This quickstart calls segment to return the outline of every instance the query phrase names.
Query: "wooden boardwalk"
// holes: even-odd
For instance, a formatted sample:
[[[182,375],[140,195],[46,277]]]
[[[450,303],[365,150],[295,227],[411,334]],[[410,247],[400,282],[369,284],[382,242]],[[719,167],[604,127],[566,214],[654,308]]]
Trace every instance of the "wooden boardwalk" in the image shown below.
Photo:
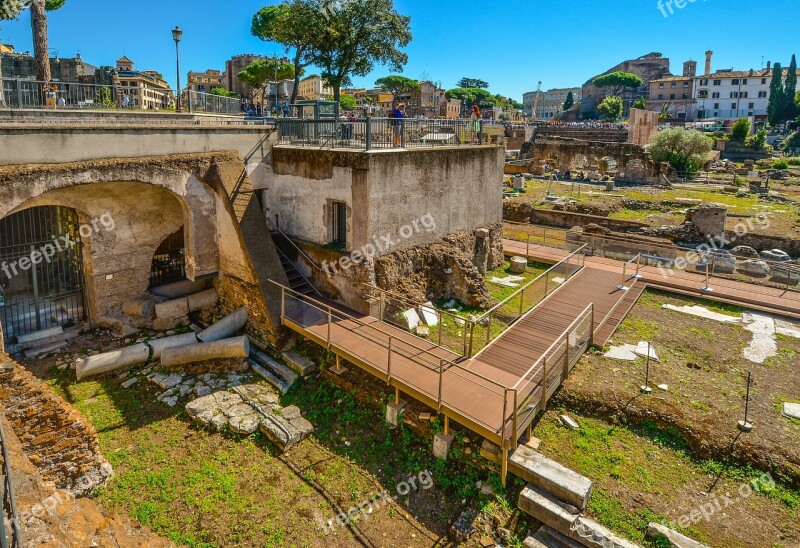
[[[706,291],[706,276],[701,274],[677,270],[660,269],[652,266],[641,266],[638,273],[642,276],[639,281],[649,286],[688,295],[701,296],[706,299],[733,304],[791,317],[800,317],[800,291],[780,289],[716,277],[709,278],[709,286],[713,291]],[[555,264],[569,254],[567,250],[530,244],[527,250],[530,259]],[[587,256],[585,262],[587,267],[617,272],[622,280],[623,262],[607,258]],[[505,254],[525,256],[526,251],[526,243],[505,239],[503,242]],[[628,274],[634,274],[636,267],[635,263],[628,266]]]
[[[283,324],[394,387],[397,395],[407,394],[500,446],[505,455],[517,445],[519,438],[565,379],[586,348],[592,344],[605,345],[647,286],[651,286],[781,314],[800,317],[800,293],[711,277],[712,292],[707,291],[705,275],[679,271],[664,272],[654,267],[642,266],[635,277],[637,266],[606,258],[586,257],[582,268],[471,359],[465,357],[376,318],[347,309],[338,304],[298,293],[281,285]],[[556,264],[570,254],[566,250],[503,240],[506,255],[528,255],[529,259]]]
[[[499,445],[513,447],[525,428],[543,407],[544,381],[546,375],[547,397],[556,390],[579,357],[592,341],[592,333],[623,300],[626,293],[616,288],[620,275],[604,269],[584,268],[511,326],[473,359],[468,359],[392,325],[334,304],[294,293],[285,288],[283,324],[387,382],[401,392],[408,394]]]

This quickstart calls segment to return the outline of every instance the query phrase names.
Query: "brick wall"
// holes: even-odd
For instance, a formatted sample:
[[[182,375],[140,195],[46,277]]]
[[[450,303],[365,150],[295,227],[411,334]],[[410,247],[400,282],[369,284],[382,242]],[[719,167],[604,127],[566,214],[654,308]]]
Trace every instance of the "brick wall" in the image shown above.
[[[104,482],[112,469],[100,452],[96,431],[83,414],[73,408],[21,365],[13,361],[6,354],[0,354],[0,400],[5,408],[5,417],[16,433],[28,458],[38,469],[43,478],[56,484],[59,488],[69,490],[78,495],[85,494]]]

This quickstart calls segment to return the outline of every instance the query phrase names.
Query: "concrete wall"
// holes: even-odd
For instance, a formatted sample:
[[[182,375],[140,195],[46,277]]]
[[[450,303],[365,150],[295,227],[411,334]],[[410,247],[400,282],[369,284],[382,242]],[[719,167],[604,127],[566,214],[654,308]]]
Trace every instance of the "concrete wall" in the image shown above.
[[[498,223],[502,218],[502,197],[503,149],[491,146],[364,152],[303,149],[276,146],[273,150],[273,176],[264,192],[265,213],[269,222],[274,224],[277,215],[282,230],[288,234],[316,244],[325,244],[331,242],[331,200],[347,203],[348,216],[347,249],[354,250],[376,241],[388,246],[379,250],[378,255],[437,241],[450,233]]]
[[[151,125],[115,124],[113,119],[98,125],[69,123],[61,125],[23,124],[0,124],[0,165],[73,162],[109,158],[119,158],[227,151],[233,151],[246,160],[251,171],[267,155],[272,144],[276,139],[275,133],[260,126],[233,126]]]

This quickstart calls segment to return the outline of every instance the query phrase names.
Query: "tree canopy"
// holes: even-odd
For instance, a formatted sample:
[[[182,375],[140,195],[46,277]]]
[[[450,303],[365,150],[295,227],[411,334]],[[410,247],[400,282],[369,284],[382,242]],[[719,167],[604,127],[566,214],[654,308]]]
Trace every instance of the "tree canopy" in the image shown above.
[[[695,130],[686,130],[682,128],[672,128],[657,132],[653,137],[649,146],[652,159],[657,162],[667,161],[679,172],[695,173],[706,161],[708,154],[712,147],[713,143],[712,139],[706,136],[702,132]]]
[[[592,82],[595,86],[603,88],[609,88],[614,96],[618,96],[626,89],[637,88],[643,84],[643,80],[636,74],[618,71],[596,77]]]
[[[562,110],[565,112],[569,110],[574,104],[574,97],[572,91],[568,92],[568,93],[564,103],[563,106]]]
[[[460,88],[471,88],[488,89],[489,83],[483,80],[479,79],[464,77],[457,82],[457,86]]]
[[[237,93],[232,91],[227,90],[221,87],[214,87],[210,89],[210,94],[225,97],[233,97],[237,96]]]
[[[393,0],[347,0],[340,8],[324,10],[325,18],[322,11],[317,10],[322,21],[318,21],[311,46],[313,51],[314,64],[322,68],[322,76],[334,90],[334,101],[339,102],[341,88],[351,82],[351,76],[366,76],[377,64],[386,65],[391,70],[400,72],[408,59],[407,54],[400,50],[411,42],[410,18],[399,14],[394,7]]]
[[[448,100],[453,99],[459,99],[462,103],[462,110],[466,110],[470,106],[474,104],[478,104],[480,108],[488,108],[495,105],[493,95],[485,89],[477,88],[454,88],[446,91],[445,95]]]
[[[37,79],[46,82],[51,81],[48,47],[47,20],[46,11],[51,11],[59,9],[65,4],[66,0],[0,0],[0,20],[12,20],[17,18],[25,8],[31,8],[31,21]],[[4,104],[4,96],[0,89],[0,104]],[[3,74],[0,70],[0,78]]]
[[[781,63],[776,62],[774,66],[770,86],[770,93],[768,105],[768,121],[771,126],[776,126],[782,121],[784,106],[784,92]]]
[[[248,65],[245,70],[238,73],[237,78],[242,82],[251,86],[254,90],[254,96],[258,91],[262,91],[262,99],[270,82],[277,78],[277,80],[282,80],[295,78],[296,72],[293,64],[285,61],[277,60],[257,60]]]
[[[380,78],[375,81],[375,85],[386,90],[393,95],[393,102],[397,102],[400,96],[411,92],[420,89],[420,84],[416,81],[410,78],[400,75],[390,75],[385,77]]]
[[[784,120],[791,120],[797,117],[800,112],[797,108],[794,100],[797,86],[797,65],[796,56],[793,54],[791,60],[785,80],[784,99]]]
[[[339,103],[341,109],[347,111],[354,111],[357,107],[357,103],[355,97],[351,95],[341,95]]]
[[[615,96],[607,96],[597,107],[597,111],[605,116],[607,120],[614,122],[618,121],[622,116],[624,107],[622,99]]]
[[[318,23],[319,13],[307,2],[296,0],[287,0],[282,3],[274,6],[268,6],[261,9],[254,15],[251,24],[251,34],[262,40],[283,45],[287,50],[294,49],[293,63],[296,68],[291,103],[296,103],[300,79],[304,68],[312,64],[314,60],[313,53],[313,34]]]
[[[640,97],[633,102],[632,108],[634,108],[642,110],[646,110],[647,108],[647,102],[645,98],[644,97]]]

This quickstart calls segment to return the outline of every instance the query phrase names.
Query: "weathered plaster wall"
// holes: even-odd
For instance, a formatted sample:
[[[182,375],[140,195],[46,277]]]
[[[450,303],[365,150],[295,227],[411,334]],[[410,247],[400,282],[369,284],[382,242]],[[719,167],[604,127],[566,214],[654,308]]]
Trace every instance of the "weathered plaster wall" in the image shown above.
[[[325,244],[331,241],[331,200],[342,201],[348,204],[347,250],[357,250],[376,240],[385,244],[378,255],[435,242],[452,233],[498,223],[502,220],[502,191],[503,149],[496,147],[467,147],[368,152],[319,150],[276,147],[273,151],[274,179],[263,192],[267,220],[274,225],[277,218],[282,230],[288,234],[316,244]]]
[[[113,222],[97,223],[99,230],[92,229],[90,237],[83,239],[86,286],[89,303],[90,318],[94,321],[101,317],[119,313],[119,303],[144,294],[148,288],[150,268],[153,255],[162,240],[183,226],[183,212],[179,199],[165,189],[143,183],[98,183],[54,190],[34,198],[24,204],[25,208],[48,205],[68,205],[78,211],[80,222],[88,226],[95,218]]]

